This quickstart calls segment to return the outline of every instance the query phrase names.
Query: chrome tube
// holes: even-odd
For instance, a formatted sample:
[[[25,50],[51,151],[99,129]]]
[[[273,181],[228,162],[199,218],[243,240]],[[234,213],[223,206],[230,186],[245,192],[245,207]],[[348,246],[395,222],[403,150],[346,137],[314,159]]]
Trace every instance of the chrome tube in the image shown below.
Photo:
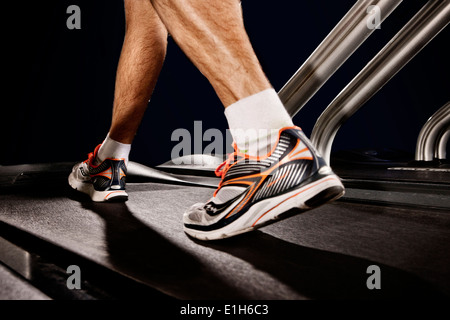
[[[368,27],[369,12],[370,6],[376,6],[380,13],[380,22],[384,21],[391,13],[403,0],[359,0],[355,4],[328,35],[304,63],[278,93],[289,114],[293,117],[311,98],[335,72],[372,33],[376,28],[372,26]]]
[[[415,160],[420,161],[430,161],[434,160],[436,154],[439,149],[440,141],[450,125],[450,100],[442,107],[431,116],[424,125],[421,130],[418,137],[416,147]]]
[[[437,140],[437,144],[435,148],[435,158],[441,160],[447,159],[447,146],[450,136],[450,125],[442,134]]]
[[[333,141],[338,130],[345,121],[349,118],[366,102],[377,92],[440,32],[450,22],[450,0],[434,0],[428,2],[393,38],[357,75],[338,95],[325,110],[318,119],[311,135],[311,139],[325,159],[329,161]]]
[[[0,236],[0,262],[1,262],[27,279],[30,280],[32,276],[32,269],[33,260],[29,252],[19,247],[5,239]]]

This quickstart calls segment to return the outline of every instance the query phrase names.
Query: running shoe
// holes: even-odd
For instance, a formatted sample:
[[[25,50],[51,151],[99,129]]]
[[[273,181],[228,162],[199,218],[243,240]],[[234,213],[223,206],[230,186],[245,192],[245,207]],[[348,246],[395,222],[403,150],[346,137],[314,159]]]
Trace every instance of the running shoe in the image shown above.
[[[212,198],[206,203],[193,205],[183,216],[184,230],[188,235],[201,240],[212,240],[225,238],[244,233],[316,207],[341,197],[346,192],[340,179],[325,162],[299,127],[294,126],[280,129],[277,143],[274,147],[266,156],[258,157],[251,156],[239,152],[235,146],[235,152],[230,154],[229,158],[216,169],[216,175],[222,178],[220,183]]]
[[[128,195],[125,190],[126,184],[126,176],[127,170],[125,162],[125,159],[118,159],[108,158],[99,164],[95,164],[96,157],[101,144],[96,147],[94,151],[88,155],[88,159],[74,166],[71,173],[68,178],[69,185],[74,189],[89,195],[93,201],[97,202],[116,201],[125,201],[128,199]]]

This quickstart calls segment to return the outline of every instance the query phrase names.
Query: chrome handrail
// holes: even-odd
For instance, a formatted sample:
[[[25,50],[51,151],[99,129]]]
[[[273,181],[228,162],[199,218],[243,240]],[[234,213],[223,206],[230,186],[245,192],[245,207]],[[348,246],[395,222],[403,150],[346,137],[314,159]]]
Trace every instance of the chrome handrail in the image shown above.
[[[367,22],[370,17],[368,10],[373,6],[377,7],[380,13],[380,22],[384,21],[403,0],[359,0],[355,4],[339,22],[304,63],[281,89],[278,93],[280,98],[292,118],[298,112],[353,53],[373,32],[376,28],[369,28]]]
[[[448,127],[437,140],[437,144],[435,148],[435,158],[441,160],[447,159],[447,153],[446,151],[448,142],[450,138],[450,127]]]
[[[450,101],[449,101],[429,118],[422,128],[418,136],[416,147],[415,158],[416,161],[431,161],[435,158],[440,159],[445,159],[445,154],[446,144],[448,140],[448,134],[450,127]]]
[[[432,0],[427,3],[393,38],[357,75],[337,96],[329,105],[317,120],[311,135],[311,140],[325,159],[329,162],[333,140],[337,132],[344,122],[349,118],[366,102],[377,92],[441,31],[450,22],[450,0]]]

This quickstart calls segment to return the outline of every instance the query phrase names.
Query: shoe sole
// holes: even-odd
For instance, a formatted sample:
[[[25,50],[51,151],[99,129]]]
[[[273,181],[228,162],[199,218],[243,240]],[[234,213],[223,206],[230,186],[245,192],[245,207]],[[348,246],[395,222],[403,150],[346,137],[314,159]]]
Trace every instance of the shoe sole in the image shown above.
[[[340,179],[335,175],[329,175],[284,194],[255,203],[244,215],[228,225],[220,229],[208,231],[204,231],[188,228],[184,226],[185,233],[194,238],[201,240],[215,240],[227,238],[254,230],[273,223],[318,207],[324,204],[335,200],[344,195],[345,189]]]
[[[115,190],[103,191],[99,191],[95,190],[92,184],[87,182],[83,182],[76,179],[73,175],[73,173],[71,173],[68,178],[68,182],[71,187],[76,190],[89,195],[93,202],[123,202],[128,200],[128,195],[125,190],[121,190],[113,191]]]

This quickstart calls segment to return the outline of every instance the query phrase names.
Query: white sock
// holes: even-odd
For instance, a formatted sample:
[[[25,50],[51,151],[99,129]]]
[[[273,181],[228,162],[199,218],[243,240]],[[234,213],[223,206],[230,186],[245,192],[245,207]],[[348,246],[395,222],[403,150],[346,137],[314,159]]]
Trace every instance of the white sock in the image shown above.
[[[277,142],[279,129],[294,125],[290,117],[275,90],[271,88],[242,99],[232,104],[225,109],[225,115],[227,119],[232,136],[240,152],[255,156],[264,156],[270,151]]]
[[[121,143],[110,138],[108,133],[107,137],[106,137],[98,151],[96,162],[100,163],[108,158],[121,159],[125,159],[125,164],[128,165],[128,159],[131,148],[131,144],[127,144]]]

